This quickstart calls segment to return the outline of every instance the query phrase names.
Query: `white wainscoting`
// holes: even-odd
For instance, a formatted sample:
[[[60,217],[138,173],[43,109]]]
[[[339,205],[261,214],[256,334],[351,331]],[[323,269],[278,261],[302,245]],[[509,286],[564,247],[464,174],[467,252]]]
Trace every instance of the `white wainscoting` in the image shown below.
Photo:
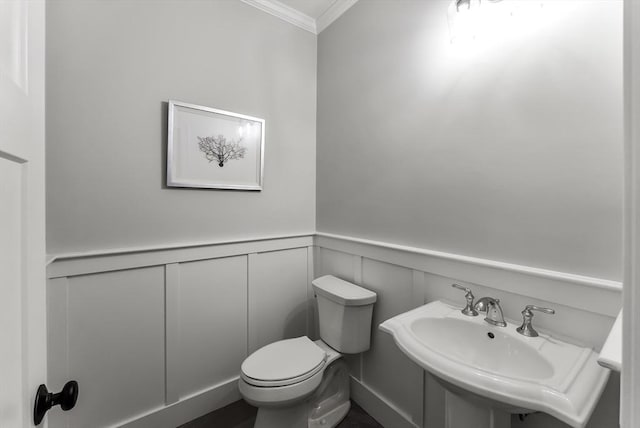
[[[241,362],[250,352],[270,341],[307,334],[314,318],[309,308],[311,280],[313,276],[313,234],[222,243],[202,244],[59,256],[48,265],[48,387],[58,391],[68,379],[79,381],[79,399],[76,407],[69,413],[54,407],[48,417],[50,428],[76,428],[116,426],[131,427],[175,427],[201,415],[240,399],[236,384]]]
[[[317,317],[310,280],[329,273],[376,291],[379,297],[374,310],[374,327],[371,350],[359,356],[343,356],[351,368],[353,398],[387,427],[440,428],[444,423],[442,387],[397,349],[390,337],[376,329],[380,321],[433,300],[442,299],[461,304],[464,296],[449,285],[456,281],[472,288],[477,297],[490,295],[501,299],[506,317],[517,321],[526,303],[555,307],[555,316],[536,315],[535,325],[560,337],[600,349],[620,308],[621,284],[611,281],[359,239],[320,233],[227,242],[143,248],[58,256],[48,265],[48,388],[58,391],[69,378],[79,380],[80,394],[77,407],[69,413],[54,407],[49,414],[49,428],[122,427],[133,428],[174,427],[239,399],[237,380],[240,363],[252,350],[277,339],[307,334],[317,338]],[[618,377],[614,375],[590,423],[591,428],[616,427],[618,415]],[[513,428],[567,428],[544,414],[529,416],[524,422],[514,419]]]
[[[598,349],[602,346],[620,308],[621,302],[621,284],[611,281],[480,259],[348,237],[318,233],[316,237],[315,268],[317,276],[332,274],[378,292],[378,300],[374,308],[374,327],[371,350],[361,355],[345,357],[351,369],[353,396],[362,407],[386,426],[437,428],[444,426],[444,390],[432,377],[402,354],[389,336],[377,329],[377,325],[384,320],[430,301],[441,299],[462,305],[464,301],[464,294],[450,286],[455,282],[471,287],[477,297],[492,296],[500,299],[507,319],[519,322],[524,305],[531,304],[553,307],[557,312],[554,316],[536,315],[534,323],[539,330],[551,332],[557,337]],[[614,374],[588,426],[592,428],[617,428],[619,395],[619,377]],[[543,414],[534,414],[521,421],[514,416],[512,424],[513,428],[568,428],[563,423]]]

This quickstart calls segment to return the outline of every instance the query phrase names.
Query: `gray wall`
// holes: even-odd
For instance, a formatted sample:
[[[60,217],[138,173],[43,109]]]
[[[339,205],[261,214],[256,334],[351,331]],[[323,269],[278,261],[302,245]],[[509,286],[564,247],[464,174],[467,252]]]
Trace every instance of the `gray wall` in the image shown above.
[[[622,1],[546,2],[540,21],[502,33],[498,40],[467,46],[450,42],[447,14],[448,1],[362,0],[318,37],[318,78],[317,231],[342,234],[609,279],[621,278],[622,154]]]
[[[47,4],[47,245],[49,254],[181,242],[239,238],[313,231],[315,224],[316,36],[238,1],[52,1]],[[165,188],[166,104],[168,98],[266,118],[266,137],[264,191],[260,192],[179,189]]]

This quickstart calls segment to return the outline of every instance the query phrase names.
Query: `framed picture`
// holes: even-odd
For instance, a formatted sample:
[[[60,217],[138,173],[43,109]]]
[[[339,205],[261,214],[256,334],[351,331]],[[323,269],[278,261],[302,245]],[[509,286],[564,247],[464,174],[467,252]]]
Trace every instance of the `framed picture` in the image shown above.
[[[264,159],[264,145],[265,121],[262,119],[207,107],[174,101],[169,101],[168,124],[167,185],[171,187],[185,187],[248,190],[262,190]]]

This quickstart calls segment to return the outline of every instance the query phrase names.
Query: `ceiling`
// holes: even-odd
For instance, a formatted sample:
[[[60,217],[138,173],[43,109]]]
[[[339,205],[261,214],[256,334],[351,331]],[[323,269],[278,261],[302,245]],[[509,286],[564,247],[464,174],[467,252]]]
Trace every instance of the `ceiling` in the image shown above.
[[[359,0],[241,0],[243,2],[315,34],[318,34],[326,28]]]

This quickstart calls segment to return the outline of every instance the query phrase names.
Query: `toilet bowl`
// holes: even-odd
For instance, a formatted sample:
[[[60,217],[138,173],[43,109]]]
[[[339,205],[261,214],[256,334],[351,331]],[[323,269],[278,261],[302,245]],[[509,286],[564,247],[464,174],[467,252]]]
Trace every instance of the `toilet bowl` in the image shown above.
[[[340,358],[342,353],[358,353],[368,350],[370,343],[372,308],[377,296],[373,292],[335,277],[328,275],[317,279],[312,282],[318,303],[318,315],[321,340],[313,341],[305,336],[277,341],[259,349],[246,358],[242,364],[239,382],[239,391],[245,400],[258,408],[255,428],[294,428],[335,427],[346,415],[350,407],[349,394],[349,376],[346,364]]]

